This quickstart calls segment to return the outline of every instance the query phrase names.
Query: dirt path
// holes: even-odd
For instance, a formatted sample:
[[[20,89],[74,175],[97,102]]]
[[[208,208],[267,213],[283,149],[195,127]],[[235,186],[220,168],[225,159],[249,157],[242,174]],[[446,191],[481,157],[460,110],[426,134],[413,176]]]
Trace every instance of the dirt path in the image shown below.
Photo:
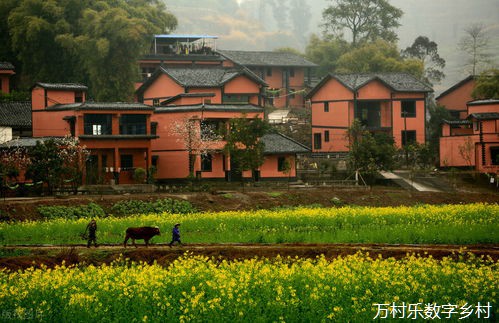
[[[133,261],[144,261],[150,263],[154,261],[162,265],[167,265],[186,253],[205,256],[216,259],[245,259],[257,257],[262,258],[287,257],[314,258],[323,254],[327,259],[354,254],[358,252],[368,253],[373,257],[380,255],[385,258],[392,257],[399,259],[404,257],[408,254],[414,254],[424,256],[431,256],[438,259],[445,257],[452,257],[457,259],[470,253],[476,256],[489,257],[495,261],[499,261],[499,244],[475,245],[410,245],[376,244],[194,244],[170,247],[165,244],[158,244],[152,245],[146,248],[141,243],[136,249],[132,246],[125,248],[121,245],[101,245],[97,248],[87,248],[83,245],[70,245],[14,246],[2,247],[0,250],[4,256],[0,258],[0,268],[7,268],[15,270],[43,264],[52,267],[64,261],[68,264],[84,263],[97,265],[105,263],[110,263],[122,256]]]

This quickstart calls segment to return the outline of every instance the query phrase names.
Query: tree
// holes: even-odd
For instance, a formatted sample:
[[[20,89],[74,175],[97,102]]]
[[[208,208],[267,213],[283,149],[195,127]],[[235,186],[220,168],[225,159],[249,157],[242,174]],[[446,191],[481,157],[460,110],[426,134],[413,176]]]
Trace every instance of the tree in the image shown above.
[[[346,28],[351,34],[353,47],[366,41],[372,41],[380,38],[390,42],[394,42],[398,39],[396,33],[392,30],[400,25],[399,20],[403,13],[401,9],[391,6],[387,0],[332,0],[333,4],[323,11],[323,25],[325,35],[331,34],[343,37],[343,32]]]
[[[482,72],[476,81],[475,87],[472,93],[472,97],[475,99],[499,99],[499,69],[493,69]]]
[[[176,27],[177,22],[174,16],[165,12],[165,6],[157,0],[141,0],[133,1],[119,0],[114,2],[112,6],[107,3],[99,2],[94,6],[85,9],[79,23],[82,33],[78,35],[68,34],[61,34],[57,38],[64,46],[68,50],[78,57],[90,80],[90,88],[95,99],[99,101],[126,101],[132,98],[134,90],[134,82],[137,78],[137,72],[136,61],[148,46],[152,34],[169,32]]]
[[[194,178],[194,168],[197,157],[199,155],[207,154],[215,150],[219,147],[219,142],[223,137],[216,129],[202,120],[191,118],[185,118],[185,119],[174,122],[173,127],[170,127],[171,135],[175,137],[177,142],[182,144],[188,153],[189,163],[189,177]]]
[[[267,122],[257,117],[255,118],[248,118],[244,115],[239,118],[231,119],[229,123],[229,131],[226,144],[224,150],[228,153],[230,157],[239,167],[239,171],[256,170],[264,163],[264,143],[259,139],[269,131],[270,127]]]
[[[442,106],[438,106],[433,103],[428,105],[428,109],[430,117],[427,123],[428,145],[431,152],[433,156],[433,159],[438,166],[439,152],[439,146],[442,126],[443,120],[452,120],[452,117],[448,109]]]
[[[403,72],[411,74],[420,79],[423,72],[423,65],[419,60],[411,59],[404,59],[401,55],[395,44],[390,43],[382,40],[378,40],[372,43],[368,43],[352,50],[342,55],[337,61],[337,67],[335,72],[340,73],[365,73],[388,72]]]
[[[318,75],[323,75],[336,70],[339,57],[346,53],[349,47],[348,43],[342,39],[329,37],[325,39],[320,39],[317,35],[313,34],[310,38],[309,42],[305,50],[305,55],[307,59],[319,65]]]
[[[430,83],[439,83],[445,76],[442,70],[445,66],[445,61],[438,53],[438,45],[425,36],[420,36],[415,39],[412,45],[401,52],[403,57],[417,59],[424,65],[424,80]]]
[[[377,171],[382,170],[389,170],[393,168],[394,162],[393,157],[396,153],[396,149],[394,143],[394,139],[385,133],[378,133],[372,134],[363,126],[359,120],[355,119],[354,121],[347,131],[347,136],[349,141],[348,164],[349,168],[353,171],[360,171],[372,178]]]
[[[167,33],[176,27],[177,22],[175,17],[166,11],[164,4],[158,0],[123,0],[105,1],[75,0],[27,0],[15,1],[15,7],[11,0],[0,3],[0,17],[8,21],[7,32],[0,35],[3,46],[9,46],[10,50],[0,50],[1,55],[11,55],[16,52],[16,57],[8,56],[0,59],[11,61],[16,64],[16,71],[22,73],[21,78],[25,88],[37,81],[52,82],[79,82],[90,85],[90,95],[101,101],[118,101],[130,99],[134,89],[133,85],[138,75],[136,61],[148,47],[152,34]]]
[[[485,26],[481,23],[477,23],[468,26],[464,30],[464,36],[460,40],[458,45],[460,50],[464,51],[468,57],[466,66],[470,68],[471,75],[477,75],[481,65],[488,63],[490,55],[487,51],[489,49],[489,45],[490,39],[486,32]]]

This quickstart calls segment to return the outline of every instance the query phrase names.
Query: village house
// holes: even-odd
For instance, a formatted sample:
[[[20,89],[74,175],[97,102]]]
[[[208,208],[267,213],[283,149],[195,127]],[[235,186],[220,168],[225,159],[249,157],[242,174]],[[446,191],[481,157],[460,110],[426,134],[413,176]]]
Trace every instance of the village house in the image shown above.
[[[471,94],[475,86],[476,82],[476,77],[471,75],[460,81],[443,92],[435,98],[437,105],[445,107],[450,113],[453,119],[458,120],[466,119],[468,115],[467,108],[467,103],[473,100]]]
[[[401,148],[412,143],[424,144],[426,136],[425,126],[426,106],[426,99],[428,94],[432,89],[412,76],[404,73],[378,73],[374,74],[330,74],[324,77],[310,92],[307,96],[311,104],[313,153],[326,155],[335,154],[341,155],[349,151],[349,142],[347,136],[347,130],[357,118],[370,132],[385,132],[394,138],[397,147]]]
[[[15,69],[12,63],[8,62],[0,62],[0,92],[2,92],[6,94],[10,93],[11,89],[11,81],[10,83],[11,78],[15,73],[14,71]]]
[[[287,52],[255,51],[238,51],[217,49],[216,44],[217,36],[203,35],[154,35],[149,53],[141,57],[138,62],[142,77],[141,81],[136,84],[137,89],[150,77],[154,75],[155,71],[161,66],[166,67],[188,67],[205,66],[234,67],[247,72],[252,72],[267,84],[265,91],[261,94],[264,101],[262,105],[278,108],[289,107],[304,107],[304,99],[305,93],[311,86],[313,72],[317,65],[296,54]]]
[[[467,102],[467,118],[459,120],[444,120],[440,141],[440,167],[469,167],[483,173],[499,174],[499,100],[493,99],[491,100],[478,100]]]
[[[114,103],[86,102],[87,87],[80,84],[65,83],[61,84],[47,83],[36,83],[32,89],[32,115],[33,137],[37,138],[74,136],[92,153],[86,163],[85,184],[112,183],[133,183],[134,170],[139,167],[148,170],[151,165],[152,156],[151,151],[151,141],[157,137],[151,132],[151,117],[154,111],[153,107],[140,103],[126,103],[118,102]]]
[[[155,111],[152,119],[156,127],[159,139],[153,141],[153,163],[157,170],[156,179],[164,180],[184,179],[190,175],[205,179],[229,181],[252,178],[260,180],[279,179],[296,176],[295,164],[296,154],[308,152],[308,148],[280,134],[265,135],[261,140],[265,143],[265,162],[259,170],[241,172],[238,167],[223,150],[225,143],[224,138],[209,137],[215,133],[229,131],[228,124],[230,119],[239,118],[264,118],[264,110],[262,106],[262,91],[267,84],[249,70],[238,67],[209,66],[173,67],[165,67],[161,66],[136,90],[138,101],[155,106]],[[284,168],[285,160],[291,165],[289,172]]]

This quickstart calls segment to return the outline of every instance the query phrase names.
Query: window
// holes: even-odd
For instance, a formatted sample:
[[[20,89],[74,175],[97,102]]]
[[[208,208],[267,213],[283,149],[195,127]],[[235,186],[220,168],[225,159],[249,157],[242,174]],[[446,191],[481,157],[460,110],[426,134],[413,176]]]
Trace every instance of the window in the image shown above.
[[[327,129],[324,133],[324,140],[325,142],[329,142],[329,139],[330,135],[328,130]]]
[[[157,155],[152,155],[151,162],[153,167],[157,168],[159,156]]]
[[[160,100],[158,98],[154,98],[152,104],[153,102],[153,106],[158,107],[156,106],[160,106]]]
[[[314,136],[314,149],[316,149],[318,150],[322,148],[321,145],[322,141],[321,137],[321,133],[315,133]]]
[[[286,158],[284,156],[280,156],[279,158],[278,156],[278,171],[282,172],[286,170],[287,170],[288,164],[287,166]]]
[[[200,125],[201,127],[201,140],[206,141],[214,141],[219,139],[219,136],[224,135],[226,132],[226,125],[224,121],[222,120],[203,120]]]
[[[499,147],[490,147],[491,163],[493,165],[499,165]]]
[[[289,71],[289,73],[290,77],[294,77],[295,76],[295,72],[294,68],[290,68]]]
[[[370,128],[379,128],[381,125],[381,110],[379,101],[358,101],[355,113],[355,118],[359,120],[363,126]]]
[[[233,103],[240,104],[245,104],[249,103],[249,96],[247,95],[226,95],[224,94],[222,98],[222,103],[227,104]]]
[[[270,77],[271,75],[272,77],[272,68],[267,68],[266,71],[266,76]]]
[[[212,155],[210,154],[202,154],[201,157],[201,171],[207,172],[211,172],[212,170]]]
[[[416,101],[412,100],[408,101],[401,101],[401,117],[403,118],[405,117],[410,118],[408,117],[412,118],[416,117]]]
[[[158,123],[156,122],[151,122],[151,135],[157,135],[157,129]]]
[[[324,112],[329,112],[329,102],[324,102]]]
[[[121,169],[126,171],[127,170],[132,170],[133,168],[133,155],[121,155],[120,157]]]
[[[84,114],[84,135],[110,135],[112,132],[112,116],[107,114]]]
[[[75,101],[76,103],[80,103],[83,102],[83,92],[79,91],[75,92]]]
[[[125,135],[142,135],[146,134],[146,123],[147,115],[133,114],[131,115],[122,115],[120,118],[120,134]]]
[[[408,145],[410,145],[416,142],[416,131],[414,130],[406,130],[408,131],[403,131],[401,132],[402,140],[402,146],[404,147]]]

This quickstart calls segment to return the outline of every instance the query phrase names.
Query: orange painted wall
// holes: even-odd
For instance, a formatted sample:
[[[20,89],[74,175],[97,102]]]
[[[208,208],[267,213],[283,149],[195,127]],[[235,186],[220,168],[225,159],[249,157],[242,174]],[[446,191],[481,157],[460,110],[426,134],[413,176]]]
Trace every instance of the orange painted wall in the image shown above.
[[[390,89],[380,82],[375,80],[358,89],[358,96],[357,98],[361,100],[372,99],[390,99],[391,97],[391,93]]]
[[[263,178],[267,177],[268,178],[281,178],[294,177],[296,176],[295,167],[295,157],[290,155],[269,155],[265,156],[265,160],[264,164],[260,168],[260,176]],[[278,161],[279,157],[283,157],[287,158],[291,165],[291,170],[290,174],[285,174],[278,170]]]
[[[392,102],[393,112],[393,134],[397,147],[402,148],[402,131],[407,130],[416,130],[416,141],[421,144],[425,143],[426,134],[425,125],[425,100],[416,100],[416,117],[406,117],[406,124],[404,124],[404,118],[401,114],[401,101],[396,100]]]
[[[52,136],[61,137],[70,134],[70,130],[69,123],[62,119],[66,116],[70,116],[74,115],[74,111],[33,111],[32,116],[33,137],[39,137]]]
[[[203,177],[201,178],[225,178],[224,161],[224,155],[221,153],[213,153],[212,156],[212,170],[211,172],[207,171],[203,171],[201,176]],[[201,162],[200,157],[197,157],[197,169],[201,169]]]
[[[144,91],[143,96],[144,100],[144,104],[153,105],[153,100],[147,98],[163,97],[161,98],[170,97],[183,93],[184,93],[184,88],[169,77],[164,74],[162,74]]]
[[[468,114],[477,113],[499,113],[499,104],[495,103],[497,104],[489,104],[473,105],[469,105],[468,108]]]
[[[221,88],[189,88],[188,91],[188,93],[213,93],[216,95],[212,97],[211,98],[211,103],[215,104],[219,104],[222,103],[222,92]]]
[[[469,162],[466,161],[460,153],[460,146],[464,148],[467,138],[471,138],[474,147],[475,147],[475,143],[479,140],[477,136],[454,136],[450,137],[440,137],[440,167],[461,167],[470,166]],[[472,165],[475,165],[475,148],[470,151]]]
[[[467,109],[466,103],[472,100],[471,94],[476,84],[475,80],[472,79],[470,80],[446,95],[437,99],[437,104],[444,106],[449,110],[453,110],[466,111]],[[466,116],[462,116],[463,119]]]
[[[244,93],[249,93],[258,94],[260,91],[260,86],[252,80],[245,76],[241,75],[231,80],[224,85],[224,93],[230,94],[231,93],[239,94]]]
[[[1,88],[0,86],[0,91],[4,93],[10,93],[10,76],[6,75],[0,75],[0,82]]]

